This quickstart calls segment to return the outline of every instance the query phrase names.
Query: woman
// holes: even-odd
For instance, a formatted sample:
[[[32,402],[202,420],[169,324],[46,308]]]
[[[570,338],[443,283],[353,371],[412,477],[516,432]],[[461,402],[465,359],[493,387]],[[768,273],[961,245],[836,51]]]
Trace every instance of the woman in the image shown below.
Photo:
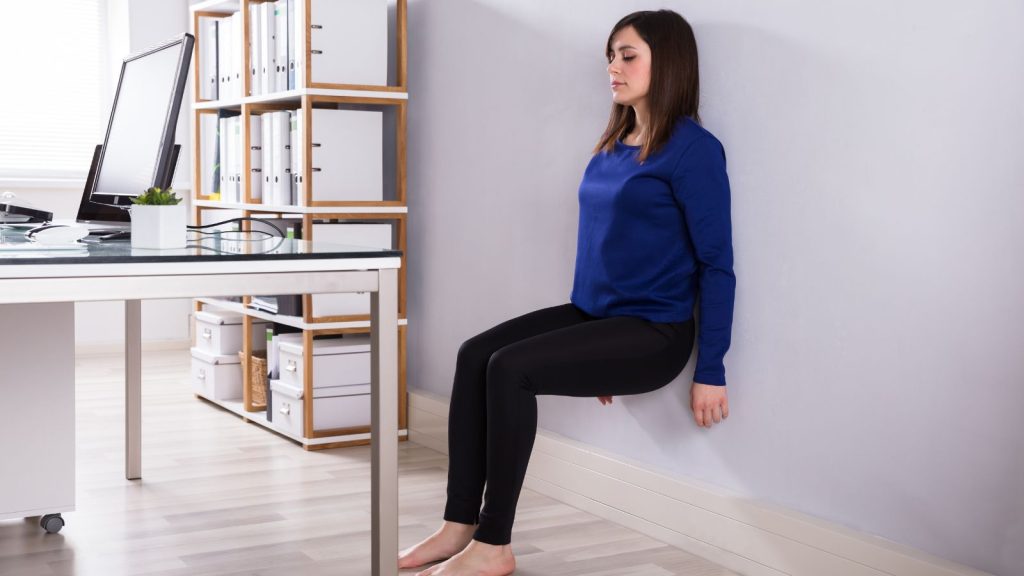
[[[597,398],[604,404],[616,394],[641,394],[665,386],[681,372],[688,360],[694,343],[694,303],[700,296],[700,337],[690,404],[698,425],[710,427],[728,416],[723,359],[730,343],[735,281],[731,240],[730,195],[724,151],[718,140],[699,125],[697,48],[690,25],[674,11],[632,13],[615,25],[606,45],[613,103],[610,121],[583,176],[579,192],[580,216],[574,282],[570,303],[534,311],[494,327],[464,342],[458,353],[449,415],[449,476],[443,526],[430,537],[399,554],[399,567],[408,568],[448,558],[416,576],[506,575],[516,568],[510,544],[514,514],[535,438],[538,393]]]

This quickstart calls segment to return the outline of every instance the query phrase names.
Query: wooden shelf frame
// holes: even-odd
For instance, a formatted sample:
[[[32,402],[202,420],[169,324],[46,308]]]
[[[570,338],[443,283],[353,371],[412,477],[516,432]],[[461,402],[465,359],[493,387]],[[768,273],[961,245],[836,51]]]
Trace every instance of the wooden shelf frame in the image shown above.
[[[201,223],[204,210],[241,210],[243,216],[275,215],[280,218],[299,215],[303,223],[303,238],[312,239],[314,221],[323,219],[356,221],[391,220],[397,228],[395,243],[402,254],[399,272],[399,332],[398,336],[399,388],[399,430],[403,440],[407,439],[407,330],[406,307],[407,192],[408,0],[395,0],[395,26],[389,25],[389,58],[395,58],[395,85],[380,86],[311,82],[311,27],[312,0],[295,0],[304,3],[304,36],[297,47],[304,52],[303,86],[270,94],[252,95],[251,74],[243,73],[242,98],[211,101],[200,99],[200,18],[229,16],[236,11],[242,12],[243,46],[249,47],[249,6],[269,0],[208,0],[190,6],[190,27],[196,42],[193,53],[193,188],[192,195],[194,222]],[[251,154],[243,153],[242,177],[243,203],[223,203],[204,193],[201,154],[201,125],[205,114],[217,115],[221,109],[237,110],[241,116],[242,152],[250,150],[250,115],[283,110],[301,111],[300,121],[304,123],[304,161],[299,206],[268,206],[254,201],[251,195]],[[395,199],[380,201],[318,201],[313,199],[312,180],[312,109],[322,107],[337,107],[346,105],[393,107],[395,115]],[[208,306],[238,311],[243,314],[243,397],[240,402],[210,401],[281,434],[265,417],[260,418],[251,398],[248,361],[253,348],[251,327],[254,318],[274,319],[303,330],[305,372],[304,389],[304,438],[282,434],[310,449],[369,444],[368,437],[344,442],[345,437],[369,435],[370,426],[325,430],[313,429],[312,343],[314,335],[357,333],[370,333],[369,314],[331,317],[312,317],[312,295],[303,295],[304,317],[283,317],[249,309],[250,296],[244,296],[241,304],[211,299],[197,299],[194,304],[196,312]],[[242,71],[251,68],[249,49],[243,49]]]
[[[302,238],[307,239],[313,236],[312,227],[315,220],[343,220],[354,223],[364,221],[393,221],[397,236],[394,248],[402,252],[400,259],[398,294],[399,301],[398,314],[400,319],[406,318],[407,262],[408,219],[406,213],[340,212],[313,213],[301,214],[303,230]],[[303,323],[311,324],[369,321],[369,314],[334,316],[314,316],[312,310],[312,295],[303,295]],[[282,218],[297,216],[284,212],[243,210],[243,217],[252,217],[257,213]],[[220,210],[220,207],[196,206],[195,211],[195,223],[202,223],[202,212],[212,210]]]
[[[303,3],[304,15],[302,43],[296,47],[303,51],[304,59],[300,64],[304,66],[304,84],[301,88],[344,91],[404,94],[408,92],[408,0],[395,0],[395,30],[388,30],[388,42],[389,50],[394,39],[395,53],[388,56],[395,60],[396,85],[385,85],[381,86],[338,83],[320,83],[312,82],[311,67],[311,24],[312,4],[311,0],[295,0]],[[189,7],[192,14],[192,33],[195,38],[194,52],[198,55],[200,39],[196,33],[199,28],[199,19],[205,17],[220,17],[229,16],[236,11],[242,14],[243,46],[249,46],[249,6],[273,0],[213,0],[195,4]],[[199,68],[197,64],[194,71],[194,104],[217,104],[200,98]],[[244,74],[242,95],[252,97],[250,74]],[[242,70],[250,70],[250,58],[248,50],[243,50]]]
[[[284,110],[294,110],[301,113],[300,117],[304,128],[302,145],[304,149],[301,184],[297,188],[299,204],[292,206],[268,206],[265,211],[276,212],[286,208],[298,211],[349,208],[368,210],[381,208],[398,209],[407,209],[407,101],[382,99],[368,96],[303,95],[297,103],[290,100],[240,104],[240,117],[242,140],[242,151],[250,150],[251,140],[251,115]],[[366,105],[392,107],[395,113],[394,155],[395,159],[395,200],[338,201],[315,200],[312,188],[312,164],[313,132],[312,111],[314,107],[328,107],[346,105]],[[203,143],[201,138],[195,138],[193,169],[194,177],[192,200],[204,202],[204,207],[214,207],[213,202],[219,202],[203,191],[201,155]],[[242,178],[243,204],[254,207],[262,204],[252,197],[251,154],[242,154]],[[203,115],[217,115],[219,109],[203,108],[193,110],[195,132],[200,132]],[[225,207],[238,205],[229,202]]]
[[[315,438],[307,438],[290,434],[277,428],[262,414],[245,411],[240,400],[218,400],[209,396],[196,393],[196,397],[206,401],[238,416],[245,422],[259,425],[272,432],[296,443],[308,451],[312,451],[360,445],[366,445],[369,438],[369,432],[360,432],[357,428],[349,433],[340,433],[336,435],[322,435]],[[398,431],[399,441],[407,441],[409,432],[407,427],[400,425]],[[342,431],[349,429],[338,429]]]
[[[305,438],[320,438],[369,433],[371,429],[369,425],[345,428],[318,430],[313,428],[313,392],[312,345],[313,337],[321,335],[370,334],[370,327],[367,320],[367,326],[337,328],[333,327],[303,329],[304,360],[304,430]],[[254,404],[251,393],[251,380],[248,362],[253,349],[252,332],[253,319],[257,317],[247,307],[249,297],[245,296],[242,305],[231,306],[209,299],[197,299],[195,303],[196,312],[203,310],[206,306],[242,312],[243,356],[240,366],[242,373],[242,395],[240,406],[247,413],[263,412],[267,406]],[[407,429],[407,321],[400,320],[398,330],[398,425],[399,429]]]

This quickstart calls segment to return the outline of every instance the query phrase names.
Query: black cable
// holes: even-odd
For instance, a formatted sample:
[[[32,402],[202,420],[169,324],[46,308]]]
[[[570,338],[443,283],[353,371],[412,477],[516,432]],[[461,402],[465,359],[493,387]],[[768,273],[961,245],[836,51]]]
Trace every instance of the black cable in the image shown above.
[[[257,241],[256,239],[241,239],[223,238],[223,232],[202,232],[201,230],[235,222],[249,221],[262,223],[268,225],[280,234],[277,244],[262,253],[269,253],[279,248],[286,238],[284,232],[277,226],[271,222],[264,219],[260,219],[249,217],[239,217],[205,225],[191,225],[186,227],[188,231],[195,232],[204,236],[199,242],[209,239],[214,239],[224,241]],[[226,251],[216,248],[198,243],[187,243],[186,247],[198,248],[212,251],[223,254],[238,254],[238,252]],[[269,237],[275,237],[274,235],[264,231],[254,231],[257,233],[265,234]],[[223,231],[226,232],[245,232],[243,231]],[[258,241],[264,241],[264,238]]]
[[[285,236],[285,232],[278,228],[274,223],[263,218],[255,218],[251,216],[243,216],[238,218],[232,218],[211,224],[199,225],[190,225],[185,229],[196,231],[204,230],[210,228],[219,227],[219,225],[227,224],[233,222],[240,222],[246,220],[250,220],[256,222],[261,222],[279,233],[283,239]]]
[[[211,246],[207,246],[200,243],[186,243],[186,248],[197,248],[211,251],[222,254],[228,254],[235,255],[240,254],[239,252],[222,250]],[[286,238],[280,237],[276,245],[271,248],[258,253],[269,253],[280,247]]]
[[[274,238],[279,237],[269,232],[260,230],[250,231],[238,231],[234,230],[210,232],[204,232],[200,230],[187,230],[187,232],[193,232],[202,236],[219,238],[230,241],[249,242],[261,242],[267,238],[262,238],[258,239],[254,238],[234,238],[224,236],[227,234],[262,234],[269,238]]]

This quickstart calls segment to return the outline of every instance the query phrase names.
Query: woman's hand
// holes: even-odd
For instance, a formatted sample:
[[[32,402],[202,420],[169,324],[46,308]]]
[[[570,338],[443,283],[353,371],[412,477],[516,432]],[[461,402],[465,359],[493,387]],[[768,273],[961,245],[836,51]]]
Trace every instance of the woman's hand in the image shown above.
[[[612,396],[597,396],[598,400],[603,404],[601,405],[607,404],[605,403],[610,404],[612,403]]]
[[[725,386],[710,385],[693,382],[691,389],[691,406],[698,426],[710,428],[713,422],[718,423],[727,418],[729,413],[727,396]]]

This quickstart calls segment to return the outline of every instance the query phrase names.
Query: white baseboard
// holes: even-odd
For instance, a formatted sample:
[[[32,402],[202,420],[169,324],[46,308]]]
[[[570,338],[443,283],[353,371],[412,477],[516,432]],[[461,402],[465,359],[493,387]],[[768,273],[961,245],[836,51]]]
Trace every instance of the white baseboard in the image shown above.
[[[123,341],[117,341],[113,342],[87,343],[76,343],[75,351],[76,357],[99,356],[111,355],[124,353],[124,345]],[[142,349],[144,352],[155,351],[178,350],[188,350],[192,345],[191,339],[182,339],[178,340],[166,340],[142,341]]]
[[[742,575],[756,576],[993,576],[986,572],[963,566],[896,542],[854,530],[797,512],[735,495],[725,490],[652,470],[647,466],[544,430],[538,431],[524,487],[707,559]],[[409,440],[447,454],[447,428],[448,400],[426,392],[409,390]]]

